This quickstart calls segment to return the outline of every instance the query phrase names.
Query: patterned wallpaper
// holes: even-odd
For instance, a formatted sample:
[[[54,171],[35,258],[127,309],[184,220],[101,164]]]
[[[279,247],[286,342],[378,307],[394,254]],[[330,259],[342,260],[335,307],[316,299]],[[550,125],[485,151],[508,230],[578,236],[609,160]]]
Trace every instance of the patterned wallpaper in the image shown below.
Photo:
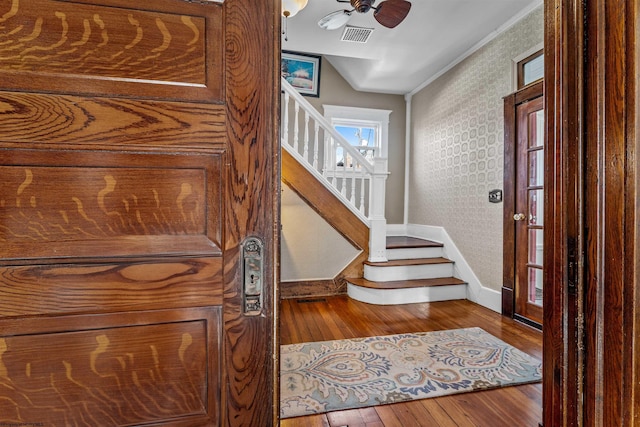
[[[541,6],[412,97],[412,137],[409,194],[409,223],[444,227],[452,238],[483,285],[499,291],[502,285],[502,220],[503,204],[488,203],[488,191],[503,188],[503,97],[512,92],[512,60],[543,41],[543,11]]]

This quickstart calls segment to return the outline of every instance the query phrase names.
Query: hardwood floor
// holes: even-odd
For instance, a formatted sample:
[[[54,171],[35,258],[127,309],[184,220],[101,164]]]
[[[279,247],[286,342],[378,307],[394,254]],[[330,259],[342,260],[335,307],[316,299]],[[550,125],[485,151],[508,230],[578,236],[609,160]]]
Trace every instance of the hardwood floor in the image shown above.
[[[301,300],[282,300],[280,312],[281,345],[295,343],[460,328],[477,326],[534,357],[542,359],[542,335],[539,331],[511,320],[483,307],[465,300],[390,306],[371,305],[352,300],[345,296]],[[475,392],[361,409],[349,410],[282,420],[281,427],[369,427],[458,426],[499,427],[526,426],[537,427],[542,418],[542,384],[538,383],[479,392]]]

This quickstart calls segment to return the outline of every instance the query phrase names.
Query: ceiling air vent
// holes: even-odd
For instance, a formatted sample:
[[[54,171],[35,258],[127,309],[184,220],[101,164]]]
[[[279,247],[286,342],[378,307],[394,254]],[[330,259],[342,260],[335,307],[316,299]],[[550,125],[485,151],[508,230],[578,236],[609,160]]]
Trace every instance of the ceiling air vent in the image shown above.
[[[342,36],[341,41],[353,42],[362,43],[366,43],[371,35],[374,29],[372,28],[365,28],[346,25],[344,29]]]

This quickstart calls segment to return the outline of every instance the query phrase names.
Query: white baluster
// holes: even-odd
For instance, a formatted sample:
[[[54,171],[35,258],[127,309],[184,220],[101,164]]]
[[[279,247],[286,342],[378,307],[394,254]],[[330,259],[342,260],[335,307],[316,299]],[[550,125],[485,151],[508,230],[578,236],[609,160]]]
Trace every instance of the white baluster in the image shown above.
[[[333,187],[339,190],[338,186],[337,173],[337,159],[333,156],[335,158],[327,160],[325,157],[325,163],[333,162],[327,165],[327,169],[331,175],[331,183]],[[335,142],[333,137],[329,137],[329,142],[330,152],[335,154]]]
[[[366,190],[365,184],[366,178],[367,176],[365,168],[361,168],[361,187],[360,192],[361,190],[360,203],[359,210],[364,216],[365,214],[365,188]]]
[[[309,152],[308,148],[309,142],[309,115],[305,110],[305,123],[304,138],[303,157],[310,165],[311,163],[309,160]]]
[[[325,130],[323,129],[324,142],[323,146],[325,149],[325,154],[323,160],[323,168],[325,171],[329,170],[330,155],[329,157],[328,153],[330,149],[330,138],[329,133]]]
[[[299,112],[300,106],[297,101],[295,104],[294,133],[294,142],[293,147],[295,152],[298,152],[299,127]]]
[[[341,193],[346,199],[346,190],[347,184],[346,186],[347,168],[347,162],[348,164],[347,153],[343,146],[343,168],[341,176],[342,176],[341,183]]]
[[[313,168],[317,170],[318,168],[318,161],[319,141],[318,137],[319,131],[319,123],[316,121],[314,121],[314,149],[313,164]]]
[[[289,121],[289,108],[290,96],[288,92],[285,92],[284,99],[284,117],[283,134],[283,138],[286,143],[290,145],[288,137]]]
[[[351,177],[351,193],[350,202],[355,208],[356,204],[355,200],[356,186],[356,164],[354,159],[352,166]]]

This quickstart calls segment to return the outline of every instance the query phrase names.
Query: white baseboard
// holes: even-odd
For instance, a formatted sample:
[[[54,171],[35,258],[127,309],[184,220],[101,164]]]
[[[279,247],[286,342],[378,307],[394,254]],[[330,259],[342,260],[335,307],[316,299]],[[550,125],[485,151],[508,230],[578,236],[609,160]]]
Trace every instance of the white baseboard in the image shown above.
[[[483,286],[451,238],[443,227],[412,224],[390,224],[387,228],[387,235],[391,236],[398,235],[403,235],[435,241],[444,244],[444,256],[449,259],[455,262],[454,268],[455,272],[455,276],[468,283],[467,290],[467,299],[471,301],[479,304],[496,312],[501,313],[502,307],[502,301],[501,292]]]

